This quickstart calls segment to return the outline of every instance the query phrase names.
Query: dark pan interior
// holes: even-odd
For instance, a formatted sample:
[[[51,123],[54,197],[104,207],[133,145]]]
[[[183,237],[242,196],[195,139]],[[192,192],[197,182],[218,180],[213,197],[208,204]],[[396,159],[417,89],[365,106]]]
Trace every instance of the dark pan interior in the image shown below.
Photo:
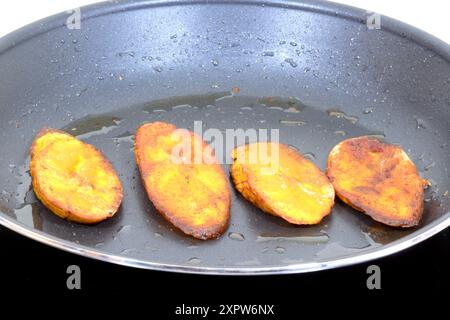
[[[80,30],[70,30],[63,25],[68,16],[64,14],[37,23],[0,40],[0,137],[0,210],[9,224],[17,224],[55,241],[66,240],[63,245],[100,258],[121,263],[130,258],[140,260],[133,265],[160,269],[167,265],[176,270],[199,272],[219,272],[229,270],[275,271],[294,267],[316,263],[326,266],[337,260],[377,252],[426,233],[448,220],[450,185],[448,167],[450,160],[450,75],[449,50],[446,45],[411,28],[382,16],[380,30],[369,30],[366,25],[366,12],[320,2],[226,2],[206,3],[180,1],[163,3],[145,1],[91,6],[81,11],[83,18]],[[394,229],[375,222],[338,201],[331,215],[315,227],[296,227],[261,212],[248,203],[233,190],[230,228],[219,240],[204,242],[192,239],[175,230],[157,214],[146,198],[133,157],[133,134],[140,123],[158,120],[172,122],[178,126],[193,129],[194,121],[202,121],[204,129],[280,129],[280,142],[287,143],[309,157],[324,170],[328,153],[335,144],[346,138],[369,134],[403,146],[425,178],[430,179],[432,186],[427,191],[424,217],[419,227],[409,230]],[[64,129],[99,148],[109,158],[120,175],[125,192],[122,209],[113,219],[95,226],[84,226],[60,220],[37,202],[30,187],[28,148],[35,134],[44,126]],[[123,255],[124,260],[112,259],[109,255]]]

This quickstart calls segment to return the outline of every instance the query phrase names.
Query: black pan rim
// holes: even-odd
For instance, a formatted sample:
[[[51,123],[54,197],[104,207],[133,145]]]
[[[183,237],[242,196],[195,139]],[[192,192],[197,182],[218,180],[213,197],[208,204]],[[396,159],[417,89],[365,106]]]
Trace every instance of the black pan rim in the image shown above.
[[[322,14],[329,15],[360,22],[365,23],[367,17],[368,11],[366,10],[325,0],[213,0],[119,0],[113,3],[105,1],[82,7],[82,20],[86,21],[89,19],[113,14],[117,12],[132,11],[150,7],[194,5],[244,5],[263,6],[306,11]],[[450,45],[438,38],[426,32],[406,23],[397,20],[381,14],[383,22],[383,30],[387,30],[392,33],[409,39],[421,46],[436,52],[440,56],[448,62],[450,62]],[[36,21],[5,35],[0,38],[0,55],[12,48],[29,39],[57,28],[64,27],[66,22],[67,14],[63,12]]]
[[[11,230],[29,238],[53,247],[76,254],[125,266],[162,271],[197,274],[222,275],[258,275],[281,274],[304,273],[352,265],[369,261],[390,255],[406,249],[427,239],[450,226],[450,212],[445,213],[442,217],[404,237],[386,245],[372,249],[363,254],[350,255],[334,260],[295,264],[279,267],[235,267],[213,268],[209,267],[172,265],[145,261],[121,256],[108,254],[52,236],[24,225],[0,212],[0,224]],[[361,9],[325,1],[315,1],[311,0],[299,1],[265,0],[221,0],[217,1],[197,0],[146,0],[142,1],[120,1],[116,3],[104,2],[83,7],[82,20],[108,15],[120,11],[131,11],[151,7],[187,5],[215,5],[219,4],[234,5],[254,5],[315,12],[319,14],[324,14],[365,23],[367,12]],[[450,63],[450,45],[423,31],[394,19],[383,16],[383,29],[400,36],[406,37],[421,46],[435,52],[446,61]],[[51,30],[65,26],[66,14],[61,13],[38,21],[26,26],[0,38],[0,55],[33,37],[43,34]]]

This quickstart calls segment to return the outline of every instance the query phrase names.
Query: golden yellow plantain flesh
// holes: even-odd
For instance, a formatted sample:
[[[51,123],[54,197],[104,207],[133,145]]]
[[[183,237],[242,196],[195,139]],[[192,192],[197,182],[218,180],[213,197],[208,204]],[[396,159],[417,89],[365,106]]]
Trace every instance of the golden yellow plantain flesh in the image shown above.
[[[118,177],[109,161],[95,148],[62,131],[51,129],[43,129],[36,137],[30,149],[31,157],[30,170],[33,188],[38,199],[55,214],[61,218],[80,223],[89,224],[97,223],[112,217],[117,211],[120,206],[123,195],[122,187]]]
[[[286,145],[274,143],[254,143],[238,147],[232,151],[233,163],[231,169],[231,173],[236,189],[248,200],[263,211],[282,218],[290,223],[298,225],[310,225],[319,223],[324,217],[330,213],[334,203],[334,189],[324,173],[311,162],[294,150]]]

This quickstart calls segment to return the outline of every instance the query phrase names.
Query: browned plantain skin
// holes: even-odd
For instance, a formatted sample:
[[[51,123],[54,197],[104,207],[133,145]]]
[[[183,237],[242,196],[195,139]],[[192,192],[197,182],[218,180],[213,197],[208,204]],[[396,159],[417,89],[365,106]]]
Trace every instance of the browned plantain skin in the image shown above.
[[[30,167],[33,188],[38,199],[57,216],[72,221],[85,224],[94,224],[112,217],[117,211],[120,206],[123,196],[122,186],[118,177],[109,161],[95,148],[62,131],[48,128],[44,128],[37,135],[30,149],[31,160]]]
[[[294,150],[286,145],[274,143],[253,143],[238,147],[232,151],[233,164],[231,168],[231,173],[235,187],[246,199],[265,212],[281,218],[293,224],[300,225],[310,225],[319,223],[324,217],[330,213],[334,203],[334,189],[325,174],[311,162]],[[278,149],[278,156],[274,155]]]
[[[191,161],[183,162],[174,162],[172,158],[173,151],[183,140],[176,133],[177,128],[172,124],[161,122],[155,122],[142,125],[137,131],[135,143],[135,156],[147,194],[154,206],[161,215],[184,233],[196,238],[204,240],[218,238],[226,229],[229,223],[231,198],[229,185],[223,170],[214,155],[213,151],[202,139],[192,132],[185,130],[186,135],[190,140],[189,147],[192,151],[191,155],[179,154]],[[195,161],[194,157],[199,155],[208,157],[209,161]],[[195,145],[201,147],[200,151],[193,150]]]
[[[407,155],[400,147],[382,142],[374,138],[363,136],[343,141],[333,148],[328,158],[327,174],[335,189],[336,193],[341,200],[355,209],[368,215],[377,221],[392,226],[406,228],[416,226],[419,222],[423,213],[424,191],[426,180],[421,179],[414,164]]]

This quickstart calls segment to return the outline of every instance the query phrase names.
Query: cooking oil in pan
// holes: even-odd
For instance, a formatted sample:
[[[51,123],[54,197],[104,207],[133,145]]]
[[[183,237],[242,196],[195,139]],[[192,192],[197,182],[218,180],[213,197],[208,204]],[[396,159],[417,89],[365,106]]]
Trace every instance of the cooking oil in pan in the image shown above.
[[[136,215],[145,215],[148,220],[149,203],[147,199],[142,200],[136,193],[144,194],[133,156],[134,134],[140,125],[147,122],[162,121],[174,123],[177,127],[193,129],[194,121],[200,121],[203,129],[214,128],[223,133],[228,129],[240,129],[259,128],[279,130],[281,142],[300,152],[324,170],[328,151],[341,140],[352,136],[369,135],[382,139],[386,138],[384,133],[366,128],[358,117],[347,114],[337,109],[317,108],[306,105],[294,97],[252,97],[240,95],[238,89],[228,92],[219,92],[157,100],[140,105],[135,105],[104,114],[90,115],[72,122],[61,129],[95,146],[107,156],[120,176],[125,190],[124,207],[118,219],[120,223],[112,229],[110,237],[114,236],[123,246],[119,254],[134,256],[142,253],[143,249],[133,247],[133,234],[137,232]],[[259,248],[255,254],[270,253],[286,256],[284,262],[306,257],[292,257],[293,248],[310,248],[312,256],[319,258],[328,256],[331,250],[336,255],[352,253],[370,247],[389,243],[411,232],[400,231],[380,225],[345,205],[337,204],[330,217],[319,225],[305,228],[278,224],[273,222],[277,218],[270,217],[251,206],[244,205],[245,201],[234,193],[231,214],[240,233],[231,231],[219,241],[250,250],[251,243]],[[32,190],[28,159],[17,171],[18,186],[14,214],[18,221],[33,228],[46,231],[46,222],[59,223],[58,218],[49,219],[51,213],[38,202]],[[174,233],[162,219],[149,222],[150,228],[155,225],[153,231],[149,233],[149,242],[144,247],[155,255]],[[190,264],[202,264],[201,255],[184,259]],[[261,262],[258,257],[250,258],[241,265],[255,265]],[[108,250],[108,240],[94,241],[103,250]],[[345,234],[358,233],[357,240],[350,238],[344,242]],[[202,244],[192,243],[190,247],[202,250]],[[160,233],[162,229],[167,229],[162,237],[150,236]],[[69,223],[61,222],[60,228],[68,227]],[[257,225],[249,225],[247,217]],[[244,214],[238,210],[251,210]],[[433,170],[433,166],[429,165],[426,170]],[[228,171],[228,164],[223,167]],[[232,151],[227,149],[225,155]]]
[[[42,230],[42,220],[40,212],[42,208],[36,199],[36,198],[32,189],[31,181],[31,177],[29,173],[29,159],[27,159],[26,163],[18,168],[18,172],[17,177],[19,180],[17,191],[15,195],[17,204],[14,211],[14,214],[17,220],[25,225],[33,227],[39,230]]]
[[[357,122],[358,122],[359,118],[355,116],[348,115],[344,112],[337,109],[331,109],[327,110],[327,112],[330,117],[341,118],[346,120],[354,124]]]
[[[263,234],[258,236],[256,241],[259,242],[287,242],[310,243],[316,244],[321,243],[327,243],[329,240],[329,236],[325,232],[321,232],[319,233],[314,235],[294,236],[283,236]]]
[[[234,232],[229,232],[228,235],[229,238],[233,240],[240,241],[244,241],[245,239],[244,235],[240,233]]]

